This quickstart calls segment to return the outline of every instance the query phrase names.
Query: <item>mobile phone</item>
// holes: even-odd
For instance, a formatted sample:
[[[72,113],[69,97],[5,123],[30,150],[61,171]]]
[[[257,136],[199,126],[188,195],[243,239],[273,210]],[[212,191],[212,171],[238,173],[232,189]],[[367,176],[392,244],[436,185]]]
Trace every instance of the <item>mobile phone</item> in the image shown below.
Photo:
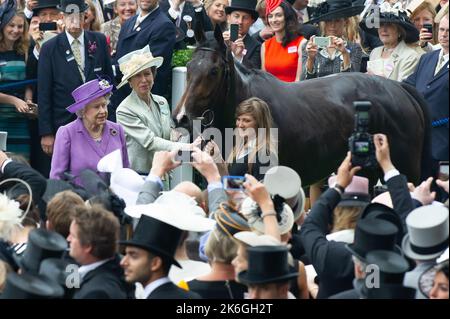
[[[7,140],[8,132],[2,131],[0,131],[0,150],[2,151],[6,151],[7,149]]]
[[[39,31],[56,31],[57,29],[57,23],[55,22],[50,22],[48,23],[39,23]]]
[[[424,23],[423,28],[427,29],[427,32],[433,34],[433,25],[431,24],[425,24]],[[432,37],[429,38],[432,39]]]
[[[243,185],[245,181],[245,177],[243,176],[223,176],[222,178],[222,182],[224,190],[238,191],[242,191],[244,190],[244,186]]]
[[[443,161],[439,162],[439,172],[438,179],[442,180],[443,181],[448,181],[449,179],[449,162],[447,161]]]
[[[192,152],[194,151],[189,150],[185,151],[181,150],[179,150],[176,155],[175,157],[175,161],[183,163],[188,163],[192,162]]]
[[[329,37],[314,37],[313,43],[317,45],[320,48],[326,48],[330,46],[331,44],[331,38]]]
[[[233,43],[234,42],[239,38],[239,25],[237,24],[231,24],[230,27],[230,39]]]

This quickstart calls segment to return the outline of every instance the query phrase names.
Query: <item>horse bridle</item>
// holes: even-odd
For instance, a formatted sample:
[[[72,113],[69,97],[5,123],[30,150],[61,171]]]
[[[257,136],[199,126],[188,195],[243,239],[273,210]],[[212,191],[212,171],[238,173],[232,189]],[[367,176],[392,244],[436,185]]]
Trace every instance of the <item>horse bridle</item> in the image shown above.
[[[215,119],[215,114],[214,110],[208,108],[202,113],[203,114],[199,117],[194,118],[201,121],[201,125],[206,128],[210,127],[213,123]],[[195,51],[206,51],[210,52],[219,53],[220,56],[225,64],[225,71],[223,76],[223,80],[226,81],[227,78],[229,73],[229,64],[228,66],[229,61],[228,61],[227,57],[222,54],[221,54],[216,50],[212,48],[206,47],[199,47],[195,49],[197,50]],[[211,119],[208,123],[204,123],[205,117],[206,119],[209,114]],[[229,90],[229,88],[226,89]]]

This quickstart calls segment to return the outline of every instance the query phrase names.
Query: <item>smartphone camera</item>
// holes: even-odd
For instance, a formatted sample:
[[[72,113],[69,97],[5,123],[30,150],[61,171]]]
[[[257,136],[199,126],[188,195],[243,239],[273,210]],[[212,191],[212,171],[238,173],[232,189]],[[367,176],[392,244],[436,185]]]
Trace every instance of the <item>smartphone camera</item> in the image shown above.
[[[57,29],[57,23],[55,22],[50,22],[48,23],[39,23],[39,31],[56,31]]]
[[[241,176],[223,176],[222,179],[223,188],[226,190],[233,191],[243,191],[244,189],[245,177]]]
[[[431,24],[425,24],[424,23],[423,28],[427,29],[427,32],[433,34],[433,25]],[[431,40],[432,40],[432,36],[428,39]]]
[[[449,163],[448,161],[444,161],[439,163],[439,174],[438,179],[442,180],[443,181],[448,181],[449,179]]]
[[[234,42],[239,38],[239,25],[237,24],[231,24],[230,27],[230,39],[233,43]]]
[[[178,162],[184,163],[188,163],[192,162],[192,152],[194,151],[189,150],[187,151],[179,150],[176,155],[175,157],[175,161]]]

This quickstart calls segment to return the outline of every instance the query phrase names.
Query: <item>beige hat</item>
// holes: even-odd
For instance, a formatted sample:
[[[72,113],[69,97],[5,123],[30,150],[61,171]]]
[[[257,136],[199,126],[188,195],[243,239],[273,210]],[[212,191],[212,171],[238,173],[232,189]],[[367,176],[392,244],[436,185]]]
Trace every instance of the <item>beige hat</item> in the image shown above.
[[[162,57],[154,57],[151,52],[148,44],[147,46],[139,50],[133,51],[127,54],[118,60],[120,70],[123,74],[122,81],[117,87],[118,89],[127,83],[129,79],[138,73],[146,69],[153,67],[159,68],[163,64],[164,60]]]
[[[435,18],[434,22],[436,23],[440,23],[441,19],[445,16],[449,14],[448,13],[449,2],[447,2],[439,11]]]
[[[259,235],[253,232],[247,231],[242,231],[233,235],[235,238],[244,243],[252,247],[261,246],[274,246],[281,245],[281,244],[278,240],[273,237],[269,235]]]
[[[408,12],[409,17],[422,3],[427,2],[431,4],[435,9],[438,4],[439,4],[440,0],[413,0],[407,5],[406,9]]]

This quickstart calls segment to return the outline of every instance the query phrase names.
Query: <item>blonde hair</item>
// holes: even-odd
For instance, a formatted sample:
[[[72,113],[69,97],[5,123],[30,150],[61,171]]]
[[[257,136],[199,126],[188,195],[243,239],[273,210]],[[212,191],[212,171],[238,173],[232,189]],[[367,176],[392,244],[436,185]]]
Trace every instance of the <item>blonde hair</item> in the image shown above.
[[[205,248],[205,255],[207,256],[210,263],[217,262],[221,263],[230,264],[237,254],[238,245],[236,241],[216,228],[215,228],[210,234],[206,243]]]
[[[205,0],[204,3],[204,5],[205,11],[209,18],[209,13],[208,15],[209,10],[216,1],[220,1],[218,0]],[[221,29],[224,30],[226,29],[227,23],[226,18],[225,21],[221,23],[220,24]],[[227,2],[226,6],[229,6],[229,0],[224,0]],[[215,25],[215,21],[214,23],[210,18],[211,23],[214,25]]]
[[[270,109],[266,102],[256,97],[252,97],[240,103],[236,110],[236,118],[245,114],[248,114],[252,116],[256,123],[256,146],[249,155],[248,159],[249,171],[252,171],[252,164],[259,151],[266,151],[266,155],[271,155],[276,148],[275,142],[273,137],[271,134],[271,129],[273,125],[273,119],[271,115]],[[233,148],[228,160],[231,164],[237,156],[240,149],[244,146],[245,140],[243,140],[238,136],[236,140],[236,144]],[[259,128],[265,128],[265,136],[259,136],[258,131]]]
[[[24,22],[23,33],[19,39],[15,41],[14,45],[13,46],[13,50],[20,54],[25,56],[25,60],[27,60],[28,55],[29,43],[30,42],[28,32],[28,28],[29,30],[27,19],[23,13],[24,12],[16,12],[16,13],[11,19],[0,31],[0,51],[1,53],[3,49],[4,51],[3,38],[3,31],[5,27],[9,24],[14,17],[18,17],[22,18]]]
[[[333,221],[333,226],[332,233],[337,232],[343,230],[352,229],[356,229],[356,224],[359,219],[363,209],[362,207],[348,206],[339,206],[334,209],[333,216],[334,216]]]
[[[437,13],[433,5],[427,1],[423,1],[411,14],[410,16],[410,20],[413,24],[414,20],[418,14],[425,10],[432,14],[432,24],[434,24],[434,21],[436,17]],[[437,35],[436,28],[433,28],[433,43],[437,43]]]
[[[347,35],[347,28],[350,23],[350,18],[342,18],[338,19],[333,19],[336,20],[344,20],[344,26],[343,33],[343,37],[348,40]],[[326,36],[325,31],[325,29],[326,21],[320,21],[319,23],[320,33],[322,36]]]
[[[91,0],[86,0],[86,2],[88,5],[90,10],[94,16],[94,20],[91,23],[89,31],[95,31],[100,32],[101,29],[101,25],[98,17],[97,14],[96,8]]]

